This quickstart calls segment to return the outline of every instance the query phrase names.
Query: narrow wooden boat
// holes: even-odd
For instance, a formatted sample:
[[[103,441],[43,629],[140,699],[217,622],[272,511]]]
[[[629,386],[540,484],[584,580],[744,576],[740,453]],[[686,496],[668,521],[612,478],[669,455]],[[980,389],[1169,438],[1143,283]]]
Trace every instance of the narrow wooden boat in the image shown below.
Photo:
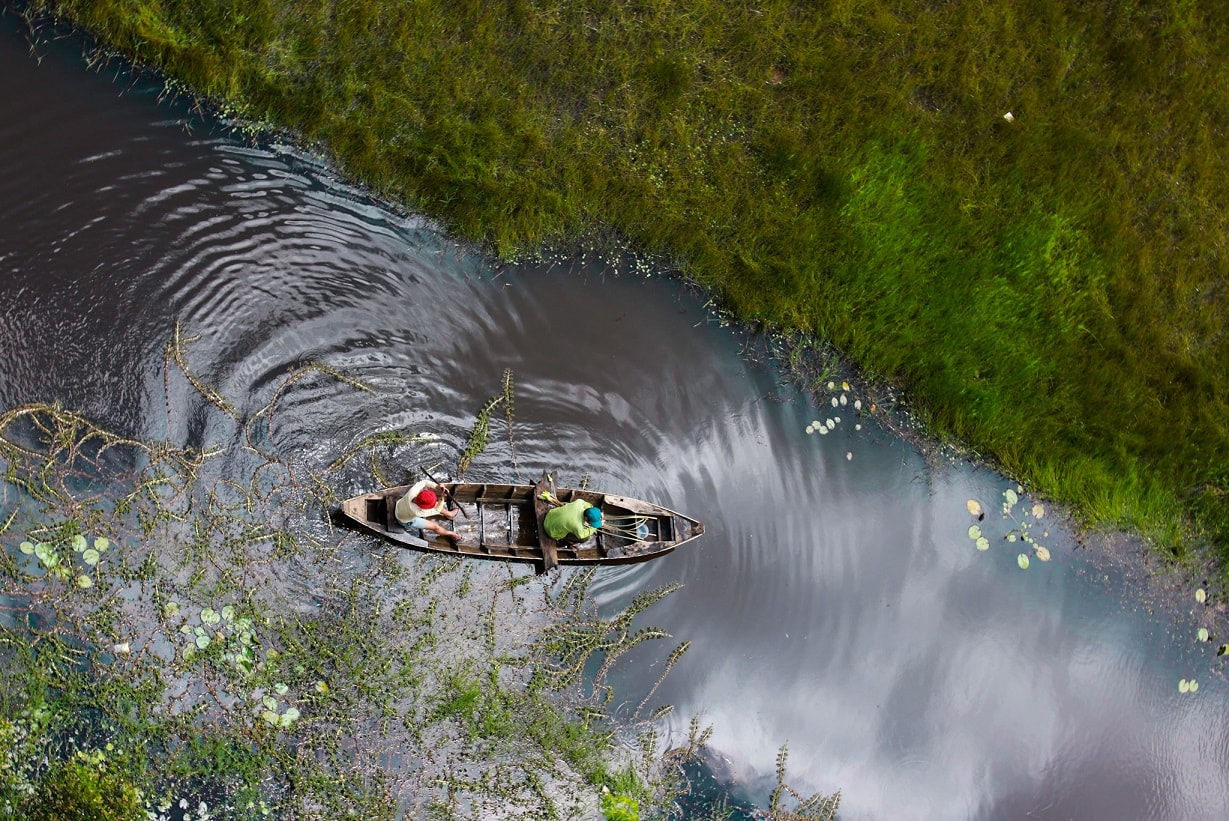
[[[536,564],[539,573],[558,565],[597,565],[637,563],[661,556],[704,533],[701,522],[665,507],[627,497],[581,489],[555,488],[545,474],[535,485],[452,482],[440,483],[461,512],[449,525],[460,537],[455,541],[427,531],[408,530],[394,517],[395,504],[412,486],[404,485],[359,495],[342,502],[338,511],[341,521],[409,548],[452,555]],[[596,535],[578,544],[560,543],[546,535],[541,523],[545,515],[556,503],[567,503],[579,497],[602,509],[605,525]]]

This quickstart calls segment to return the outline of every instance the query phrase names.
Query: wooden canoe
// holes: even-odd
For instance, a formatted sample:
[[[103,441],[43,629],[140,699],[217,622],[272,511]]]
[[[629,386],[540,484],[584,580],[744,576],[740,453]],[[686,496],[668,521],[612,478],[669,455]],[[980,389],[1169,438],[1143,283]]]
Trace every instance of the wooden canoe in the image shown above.
[[[695,519],[656,504],[617,495],[578,489],[555,489],[545,474],[535,485],[456,482],[440,483],[462,511],[451,523],[439,518],[461,537],[455,541],[428,531],[406,530],[393,514],[396,502],[411,488],[409,484],[354,496],[341,503],[338,513],[341,521],[409,548],[444,554],[536,564],[539,573],[558,565],[597,565],[637,563],[661,556],[703,534],[703,525]],[[540,497],[547,491],[562,504],[581,497],[602,510],[606,525],[596,535],[578,544],[560,544],[546,535],[540,523],[552,504]]]

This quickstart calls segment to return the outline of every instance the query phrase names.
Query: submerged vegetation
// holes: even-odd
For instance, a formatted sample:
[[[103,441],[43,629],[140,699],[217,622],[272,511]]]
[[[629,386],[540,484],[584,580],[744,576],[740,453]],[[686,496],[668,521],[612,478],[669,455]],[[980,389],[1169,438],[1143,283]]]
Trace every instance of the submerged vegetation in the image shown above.
[[[670,708],[649,709],[653,690],[630,715],[613,716],[606,678],[613,664],[643,642],[669,637],[661,628],[631,626],[672,588],[644,592],[620,612],[602,617],[588,594],[593,572],[560,576],[546,586],[524,569],[417,554],[331,526],[337,484],[372,481],[393,449],[404,458],[416,438],[367,438],[320,472],[280,456],[273,425],[278,398],[312,380],[338,379],[360,390],[366,386],[328,367],[309,364],[284,377],[266,404],[246,418],[189,368],[189,341],[177,329],[165,352],[168,415],[192,410],[170,407],[171,381],[182,380],[195,389],[192,402],[233,420],[233,432],[218,430],[225,444],[196,448],[119,436],[62,407],[31,403],[0,413],[4,515],[0,535],[0,817],[118,821],[284,818],[576,818],[665,819],[686,784],[681,764],[698,754],[708,736],[695,721],[685,746],[665,752],[655,724]],[[840,795],[795,801],[835,807]],[[661,673],[663,677],[688,648],[683,641]],[[504,401],[511,404],[511,373],[504,376]]]
[[[1030,488],[1071,506],[1089,523],[1137,528],[1175,556],[1208,542],[1229,558],[1229,340],[1225,333],[1229,171],[1222,162],[1229,97],[1229,20],[1214,2],[1066,3],[1043,0],[929,4],[880,0],[825,4],[510,1],[502,4],[368,0],[310,4],[289,0],[165,4],[156,0],[33,0],[34,13],[53,12],[244,121],[289,129],[379,194],[441,218],[456,232],[509,256],[546,247],[577,248],[615,242],[663,257],[718,294],[739,317],[830,343],[868,372],[903,385],[933,432],[976,449]]]
[[[523,596],[524,578],[390,550],[360,551],[357,540],[332,531],[320,517],[331,503],[322,481],[302,482],[262,436],[263,410],[244,425],[244,448],[202,452],[117,437],[60,408],[30,404],[0,416],[8,516],[0,571],[3,734],[5,761],[1,800],[20,817],[132,819],[134,811],[197,818],[396,816],[400,806],[441,818],[479,817],[488,806],[517,817],[570,817],[597,800],[616,750],[598,704],[586,702],[591,720],[559,707],[558,686],[531,671],[552,659],[535,633],[549,622],[548,610]],[[613,658],[638,640],[612,635],[602,646]],[[653,773],[638,769],[644,784],[654,784]],[[225,408],[211,391],[202,398]]]

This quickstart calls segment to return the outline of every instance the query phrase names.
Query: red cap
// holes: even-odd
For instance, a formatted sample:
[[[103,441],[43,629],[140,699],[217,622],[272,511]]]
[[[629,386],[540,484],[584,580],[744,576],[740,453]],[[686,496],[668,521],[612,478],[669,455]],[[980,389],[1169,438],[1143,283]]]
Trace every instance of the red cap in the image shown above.
[[[424,489],[414,498],[414,503],[420,508],[424,510],[434,508],[437,503],[437,497],[434,491],[428,489]]]

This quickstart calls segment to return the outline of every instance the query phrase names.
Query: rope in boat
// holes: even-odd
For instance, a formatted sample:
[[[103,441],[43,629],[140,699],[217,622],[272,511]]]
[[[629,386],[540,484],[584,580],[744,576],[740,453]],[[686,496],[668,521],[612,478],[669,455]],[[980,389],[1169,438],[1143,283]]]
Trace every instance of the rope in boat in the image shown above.
[[[654,518],[637,514],[621,516],[603,516],[604,525],[598,530],[608,535],[619,536],[633,540],[638,540],[641,536],[639,530],[640,526],[647,526]]]

